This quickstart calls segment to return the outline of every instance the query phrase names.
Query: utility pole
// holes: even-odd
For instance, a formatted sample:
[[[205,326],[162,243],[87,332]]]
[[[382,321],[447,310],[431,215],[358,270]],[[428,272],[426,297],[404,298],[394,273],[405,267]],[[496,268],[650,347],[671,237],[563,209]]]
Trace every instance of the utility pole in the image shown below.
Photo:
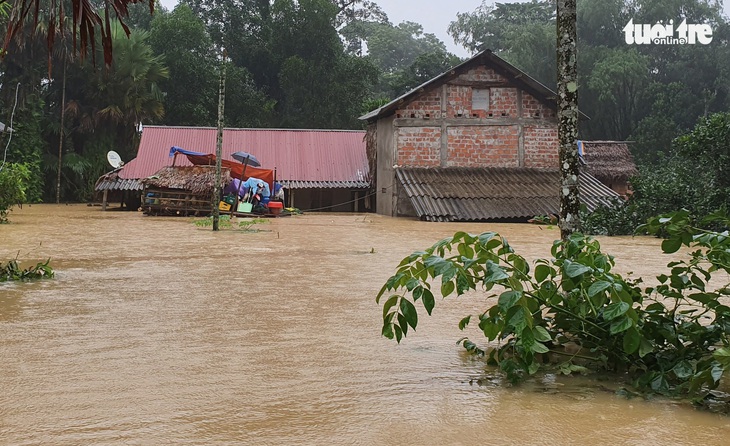
[[[561,237],[564,241],[574,232],[580,228],[580,204],[578,191],[579,159],[577,143],[578,129],[577,83],[576,18],[576,0],[557,0],[557,43],[558,117],[559,157],[561,177],[560,204],[560,223]]]
[[[216,153],[216,170],[213,201],[213,231],[219,231],[219,220],[220,214],[218,205],[221,192],[221,185],[222,177],[221,172],[222,164],[222,156],[223,126],[225,95],[225,66],[227,54],[225,48],[223,51],[220,70],[220,79],[219,90],[217,132]]]

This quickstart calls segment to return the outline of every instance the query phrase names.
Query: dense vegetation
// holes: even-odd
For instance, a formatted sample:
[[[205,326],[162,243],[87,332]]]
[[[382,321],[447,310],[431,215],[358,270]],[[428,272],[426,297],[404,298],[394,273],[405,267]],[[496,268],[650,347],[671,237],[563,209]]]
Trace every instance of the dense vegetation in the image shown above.
[[[615,264],[613,257],[602,252],[598,241],[575,232],[567,241],[556,241],[552,249],[552,260],[538,259],[534,268],[511,248],[507,240],[494,233],[475,235],[460,232],[404,259],[379,293],[378,299],[383,298],[383,335],[399,341],[418,325],[417,303],[420,299],[428,315],[434,310],[436,293],[444,297],[485,290],[484,313],[463,318],[458,327],[463,330],[473,320],[489,343],[481,346],[466,337],[459,342],[469,351],[484,355],[514,383],[547,368],[567,374],[578,372],[607,371],[626,376],[637,390],[673,395],[684,394],[701,397],[717,387],[726,370],[730,369],[730,308],[722,301],[730,295],[730,283],[725,283],[730,272],[730,237],[726,229],[723,233],[700,229],[711,224],[730,228],[730,219],[724,214],[714,214],[701,221],[694,221],[686,211],[652,219],[642,229],[651,234],[664,233],[669,237],[661,244],[664,253],[676,253],[683,245],[693,249],[688,259],[669,262],[666,273],[657,276],[658,286],[641,288],[642,280],[626,278],[612,271]],[[715,287],[709,285],[716,272]]]
[[[632,180],[633,194],[626,203],[609,209],[600,209],[584,218],[584,230],[596,234],[616,235],[621,234],[632,234],[636,228],[650,217],[682,208],[697,216],[706,215],[722,210],[727,211],[730,204],[730,113],[717,113],[700,120],[692,131],[676,139],[670,151],[660,157],[658,164],[640,166],[640,175]]]
[[[135,155],[139,124],[213,126],[216,118],[216,72],[222,47],[229,53],[226,125],[241,127],[361,128],[357,116],[437,75],[461,60],[447,51],[444,43],[414,22],[393,24],[373,0],[246,0],[231,2],[212,0],[184,0],[171,12],[157,3],[153,17],[146,3],[129,3],[129,39],[114,24],[96,35],[95,58],[89,44],[82,53],[74,52],[70,34],[62,34],[58,5],[38,0],[40,19],[35,33],[30,15],[22,33],[26,38],[9,40],[0,67],[0,111],[6,124],[10,120],[18,86],[18,100],[14,121],[15,133],[7,154],[8,163],[23,163],[30,173],[25,189],[27,202],[55,201],[60,165],[60,200],[69,201],[89,199],[94,181],[108,168],[103,155],[113,148],[127,161]],[[633,140],[632,149],[644,172],[653,172],[675,157],[670,143],[715,112],[727,111],[730,105],[730,51],[728,44],[730,29],[717,0],[585,0],[578,3],[579,106],[592,119],[581,122],[579,135],[584,139]],[[527,3],[499,3],[459,15],[449,28],[452,36],[472,52],[489,48],[550,87],[555,89],[555,0],[535,1]],[[714,37],[710,45],[626,45],[622,29],[630,19],[640,23],[685,19],[692,23],[711,23]],[[107,43],[114,48],[109,71],[102,64]],[[82,0],[101,8],[102,0]]]

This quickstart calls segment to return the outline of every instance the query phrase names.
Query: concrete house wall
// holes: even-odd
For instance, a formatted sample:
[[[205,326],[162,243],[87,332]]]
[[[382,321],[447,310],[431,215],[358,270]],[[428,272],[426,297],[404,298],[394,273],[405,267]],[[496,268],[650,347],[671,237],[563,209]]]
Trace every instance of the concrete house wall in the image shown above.
[[[559,157],[556,112],[548,106],[495,70],[484,65],[475,65],[439,84],[427,85],[416,94],[398,104],[394,113],[377,120],[377,212],[386,215],[414,215],[410,202],[398,188],[394,167],[521,167],[543,169],[557,169]]]

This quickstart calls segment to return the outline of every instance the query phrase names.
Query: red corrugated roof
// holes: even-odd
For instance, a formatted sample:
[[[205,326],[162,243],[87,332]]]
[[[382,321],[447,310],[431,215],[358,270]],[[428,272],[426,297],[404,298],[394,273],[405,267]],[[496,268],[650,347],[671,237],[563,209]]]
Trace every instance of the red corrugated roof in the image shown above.
[[[365,131],[270,129],[223,129],[222,159],[232,160],[230,154],[237,151],[249,152],[256,157],[264,168],[277,169],[277,179],[292,181],[323,182],[369,182],[369,172],[364,139]],[[169,157],[170,147],[177,146],[187,150],[215,154],[217,128],[187,127],[144,126],[137,157],[124,166],[118,177],[129,179],[148,177],[163,167],[172,165],[173,158]],[[177,156],[176,165],[185,166],[191,165],[185,156]]]

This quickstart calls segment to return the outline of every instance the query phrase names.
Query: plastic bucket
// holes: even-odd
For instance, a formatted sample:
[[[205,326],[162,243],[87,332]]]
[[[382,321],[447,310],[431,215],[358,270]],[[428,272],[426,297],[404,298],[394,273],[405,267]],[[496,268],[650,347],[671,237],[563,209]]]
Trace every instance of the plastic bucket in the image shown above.
[[[238,212],[246,213],[250,213],[251,212],[253,207],[252,203],[248,203],[244,202],[245,203],[239,203],[238,208]]]

